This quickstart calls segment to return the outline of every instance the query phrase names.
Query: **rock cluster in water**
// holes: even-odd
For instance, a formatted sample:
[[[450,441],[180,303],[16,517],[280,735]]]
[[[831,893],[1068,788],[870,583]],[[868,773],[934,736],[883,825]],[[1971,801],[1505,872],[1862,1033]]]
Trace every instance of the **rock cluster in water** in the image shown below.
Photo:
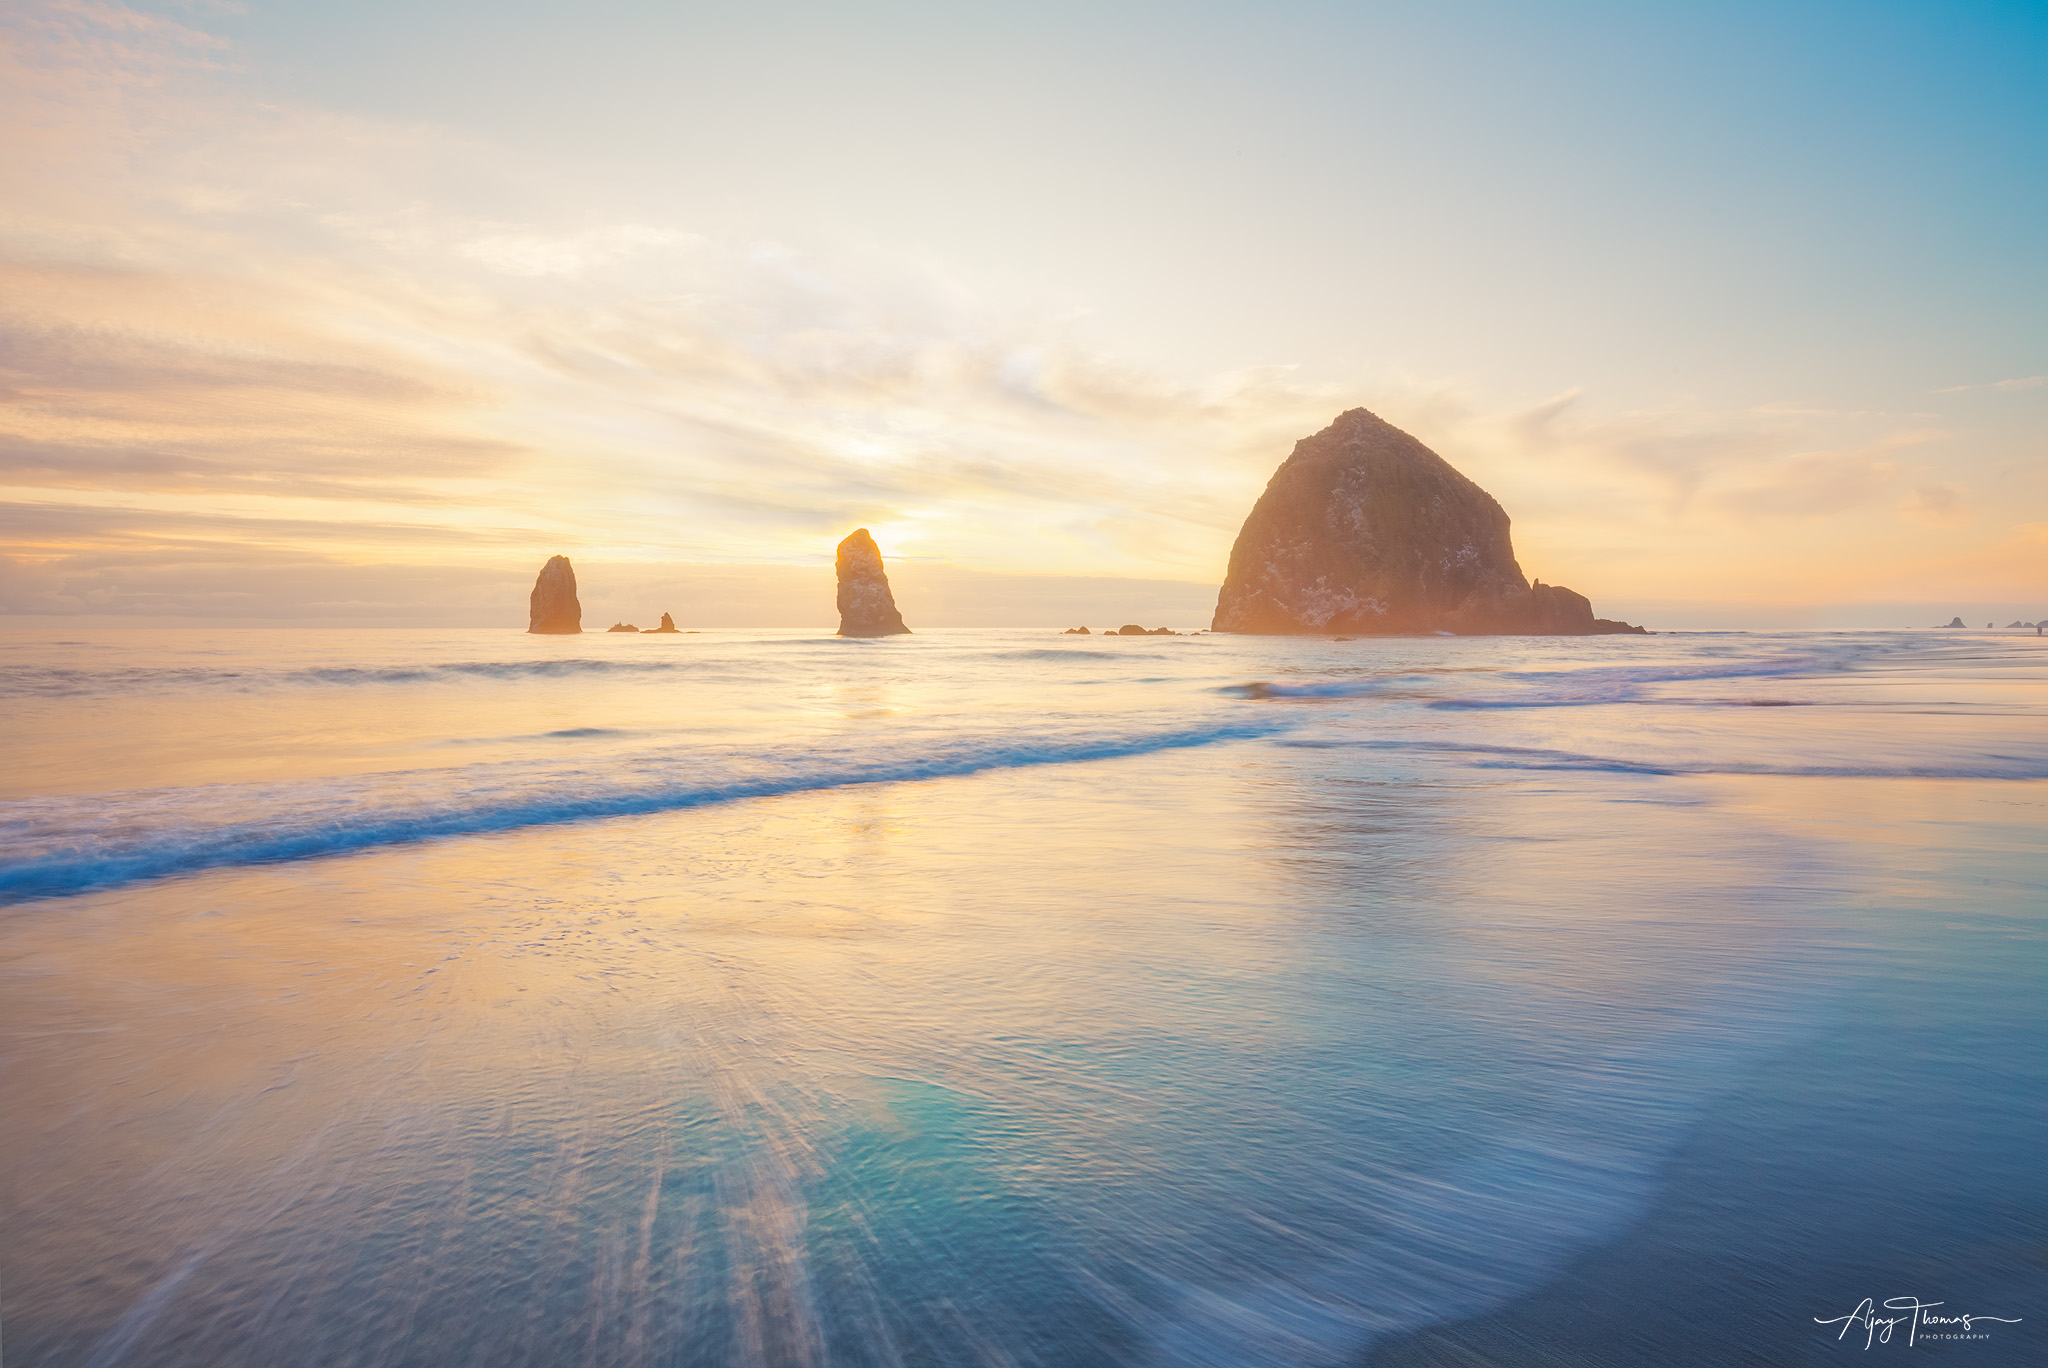
[[[838,545],[836,560],[837,582],[837,606],[841,617],[838,635],[846,637],[873,637],[910,633],[894,601],[878,548],[867,528],[856,529]]]
[[[567,556],[557,555],[550,558],[542,567],[530,596],[530,624],[527,632],[535,634],[581,634],[581,612],[573,568]]]
[[[1238,534],[1219,599],[1212,630],[1264,634],[1341,633],[1386,635],[1419,633],[1577,635],[1641,632],[1645,629],[1594,617],[1588,600],[1570,589],[1526,581],[1512,551],[1508,516],[1493,498],[1414,438],[1361,408],[1348,411],[1322,432],[1301,441],[1273,477]]]
[[[679,630],[676,626],[671,614],[664,612],[660,618],[660,625],[652,629],[644,629],[647,634],[678,634]]]
[[[641,629],[630,623],[618,622],[605,630],[609,633],[639,633]]]

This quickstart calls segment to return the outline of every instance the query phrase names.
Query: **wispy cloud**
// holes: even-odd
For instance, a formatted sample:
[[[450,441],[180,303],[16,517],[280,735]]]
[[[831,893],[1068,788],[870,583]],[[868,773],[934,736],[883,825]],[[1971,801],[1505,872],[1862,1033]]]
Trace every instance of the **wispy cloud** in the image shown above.
[[[2001,380],[1982,384],[1973,384],[1944,387],[1933,392],[1947,394],[1979,391],[2017,391],[2038,388],[2048,383],[2048,375],[2036,375]]]
[[[198,27],[92,0],[34,0],[17,8],[14,45],[0,62],[1,168],[21,190],[0,222],[0,485],[11,487],[12,584],[38,584],[36,604],[85,604],[159,560],[196,585],[270,556],[269,601],[380,561],[475,571],[495,557],[517,578],[534,557],[562,549],[599,562],[816,563],[849,526],[872,526],[891,552],[998,572],[1214,580],[1241,518],[1291,443],[1362,402],[1433,443],[1510,507],[1531,568],[1589,589],[1607,575],[1682,591],[1684,566],[1782,539],[1781,528],[1904,516],[1945,528],[1972,515],[1963,501],[1941,505],[1940,431],[1932,417],[1769,405],[1733,412],[1678,400],[1658,409],[1604,412],[1589,391],[1508,407],[1450,385],[1365,373],[1334,382],[1269,364],[1189,379],[1104,354],[1063,318],[997,308],[941,268],[875,252],[732,240],[536,182],[517,157],[446,131],[253,101],[236,94],[233,50]]]

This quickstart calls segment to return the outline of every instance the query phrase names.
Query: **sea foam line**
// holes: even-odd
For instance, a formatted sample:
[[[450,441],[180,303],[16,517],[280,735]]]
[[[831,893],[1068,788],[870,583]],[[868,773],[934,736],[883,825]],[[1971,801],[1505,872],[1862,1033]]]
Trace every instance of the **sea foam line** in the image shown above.
[[[730,660],[673,659],[617,660],[573,658],[500,661],[470,661],[394,666],[309,666],[290,669],[181,667],[127,667],[103,670],[24,666],[0,667],[0,696],[77,696],[101,693],[218,688],[241,690],[288,687],[337,687],[491,680],[574,678],[589,675],[650,675],[734,668]]]
[[[1426,705],[1437,709],[1485,709],[1582,706],[1642,700],[1647,686],[1663,683],[1752,678],[1778,678],[1841,669],[1844,665],[1815,655],[1756,660],[1711,662],[1697,665],[1648,664],[1592,667],[1552,671],[1503,671],[1490,677],[1522,687],[1518,693],[1441,697]],[[1436,681],[1412,672],[1363,678],[1293,681],[1257,681],[1220,690],[1240,696],[1271,700],[1352,698],[1411,691]]]
[[[1863,764],[1634,760],[1557,749],[1443,741],[1348,740],[1302,738],[1277,743],[1300,748],[1430,752],[1474,756],[1473,765],[1485,768],[1594,771],[1649,775],[1735,775],[1862,778],[2035,780],[2048,778],[2048,755],[1983,754],[1980,764],[1875,765]]]
[[[0,905],[216,868],[317,857],[387,845],[547,824],[641,814],[862,784],[911,782],[1003,769],[1088,762],[1274,735],[1288,729],[1286,721],[1251,719],[1202,727],[1051,737],[1041,734],[905,743],[884,736],[862,749],[818,745],[781,756],[727,749],[679,748],[612,760],[601,771],[524,761],[282,784],[214,786],[0,802]]]

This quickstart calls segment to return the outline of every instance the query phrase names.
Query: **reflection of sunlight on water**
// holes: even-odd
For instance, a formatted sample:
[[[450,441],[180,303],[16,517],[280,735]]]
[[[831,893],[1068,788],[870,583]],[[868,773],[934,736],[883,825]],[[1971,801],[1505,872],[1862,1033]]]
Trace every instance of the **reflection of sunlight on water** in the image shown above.
[[[35,1244],[39,1296],[72,1326],[106,1325],[161,1276],[157,1255],[120,1262],[112,1250],[204,1251],[155,1335],[202,1311],[255,1338],[211,1345],[225,1362],[262,1344],[406,1343],[407,1362],[443,1362],[482,1317],[510,1319],[505,1355],[542,1361],[594,1336],[610,1359],[684,1346],[700,1361],[783,1363],[872,1358],[912,1334],[955,1362],[983,1335],[1058,1355],[1084,1343],[1154,1346],[1180,1362],[1273,1335],[1283,1321],[1321,1353],[1516,1281],[1632,1207],[1666,1130],[1754,1036],[1789,931],[1748,882],[1783,861],[1719,836],[1714,860],[1630,851],[1660,823],[1697,834],[1713,820],[1692,807],[1632,809],[1633,831],[1582,835],[1601,806],[1565,790],[1535,808],[1499,784],[1445,784],[1398,772],[1322,783],[1300,760],[1241,756],[1126,761],[1113,790],[1091,771],[863,789],[224,875],[81,900],[43,929],[17,926],[10,1017],[143,1024],[42,1047],[16,1082],[17,1117],[68,1118],[37,1145],[33,1188],[69,1219]],[[1589,1126],[1604,1132],[1611,1158],[1559,1157]],[[1444,1259],[1461,1267],[1450,1283],[1415,1272]],[[1721,925],[1703,938],[1692,917],[1711,904]]]
[[[35,1361],[504,1363],[1317,1362],[1348,1359],[1374,1334],[1476,1309],[1521,1289],[1642,1210],[1660,1164],[1703,1103],[1800,1031],[1868,954],[1855,920],[1868,900],[1923,891],[1935,848],[2018,848],[2039,785],[1486,767],[1518,748],[1681,761],[1987,752],[1982,720],[1895,722],[1848,708],[1600,707],[1464,713],[1338,698],[1278,745],[1250,741],[912,783],[873,784],[209,873],[11,908],[0,928],[9,1096],[0,1139],[10,1157],[9,1338]],[[812,736],[1078,711],[1031,663],[1005,659],[991,684],[941,639],[879,676],[701,698],[707,735]],[[537,747],[546,730],[694,726],[673,703],[631,692],[612,710],[481,697],[461,732]],[[1150,725],[1174,710],[1299,718],[1306,709],[1215,694],[1219,680],[1277,676],[1236,664],[1191,670],[1184,690],[1091,678],[1090,697]],[[1390,676],[1474,643],[1390,643]],[[609,772],[600,748],[560,772]],[[384,725],[453,733],[447,716]],[[178,752],[148,762],[191,780]]]

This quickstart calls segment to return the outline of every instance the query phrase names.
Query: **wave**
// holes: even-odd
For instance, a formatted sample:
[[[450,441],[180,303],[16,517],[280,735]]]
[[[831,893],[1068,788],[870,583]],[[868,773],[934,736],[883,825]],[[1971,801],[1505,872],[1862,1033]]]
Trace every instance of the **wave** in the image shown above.
[[[1811,655],[1708,662],[1695,665],[1648,664],[1632,666],[1605,666],[1555,671],[1502,671],[1501,679],[1525,685],[1524,692],[1502,696],[1447,698],[1434,701],[1429,706],[1441,709],[1494,709],[1591,706],[1644,701],[1649,687],[1660,684],[1809,675],[1847,668],[1844,662]]]
[[[1367,678],[1312,681],[1297,683],[1258,681],[1222,687],[1215,692],[1233,696],[1260,699],[1326,699],[1360,697],[1392,692],[1396,690],[1411,691],[1430,683],[1429,676],[1417,672],[1395,676],[1378,676]]]
[[[698,660],[639,660],[559,659],[552,660],[476,661],[398,666],[323,666],[292,669],[214,669],[194,667],[87,670],[56,667],[0,667],[0,696],[57,696],[215,688],[246,689],[311,686],[337,687],[487,680],[519,680],[662,674],[731,667],[730,662],[711,663]]]
[[[1061,661],[1081,659],[1157,659],[1161,657],[1139,650],[1124,650],[1112,651],[1084,648],[1038,648],[1018,651],[992,653],[988,658],[1002,660],[1039,661]]]
[[[1710,1103],[1738,1086],[1750,1062],[1805,1038],[1830,990],[1815,983],[1826,968],[1807,947],[1786,947],[1784,968],[1762,976],[1764,991],[1704,1008],[1673,1007],[1671,1027],[1608,1046],[1536,1113],[1444,1172],[1380,1175],[1352,1169],[1350,1191],[1338,1190],[1328,1200],[1355,1236],[1330,1241],[1323,1258],[1280,1274],[1166,1287],[1166,1304],[1147,1329],[1145,1362],[1158,1368],[1303,1368],[1365,1361],[1376,1341],[1424,1326],[1482,1314],[1536,1288],[1573,1257],[1610,1239],[1642,1216],[1658,1193],[1659,1172]]]
[[[621,738],[647,735],[649,733],[629,729],[594,727],[576,727],[523,735],[450,738],[433,744],[444,746],[469,746],[517,744],[523,742],[558,740],[580,740],[600,738]]]
[[[0,905],[219,867],[310,858],[386,845],[553,823],[651,813],[739,800],[865,784],[907,782],[1011,768],[1078,763],[1271,736],[1287,728],[1275,720],[1250,719],[1225,724],[1058,736],[1035,733],[839,747],[823,743],[777,754],[739,749],[678,748],[607,760],[602,770],[563,768],[557,763],[521,761],[282,784],[230,785],[0,802]]]
[[[1275,744],[1300,748],[1430,752],[1485,757],[1471,761],[1474,767],[1537,770],[1576,770],[1649,775],[1742,775],[1808,777],[2029,780],[2048,779],[2048,755],[1982,754],[1970,762],[1929,764],[1891,763],[1775,762],[1634,760],[1555,749],[1441,741],[1302,739],[1282,739]]]
[[[1693,665],[1652,664],[1537,671],[1488,671],[1492,678],[1524,686],[1520,692],[1505,695],[1457,696],[1434,699],[1427,706],[1442,709],[1485,709],[1582,706],[1642,700],[1649,685],[1721,679],[1766,678],[1817,673],[1846,667],[1816,655],[1741,661],[1724,661]],[[1218,691],[1258,699],[1336,699],[1411,691],[1434,683],[1434,673],[1408,672],[1400,675],[1295,682],[1255,681]],[[1752,704],[1756,700],[1729,700]]]

